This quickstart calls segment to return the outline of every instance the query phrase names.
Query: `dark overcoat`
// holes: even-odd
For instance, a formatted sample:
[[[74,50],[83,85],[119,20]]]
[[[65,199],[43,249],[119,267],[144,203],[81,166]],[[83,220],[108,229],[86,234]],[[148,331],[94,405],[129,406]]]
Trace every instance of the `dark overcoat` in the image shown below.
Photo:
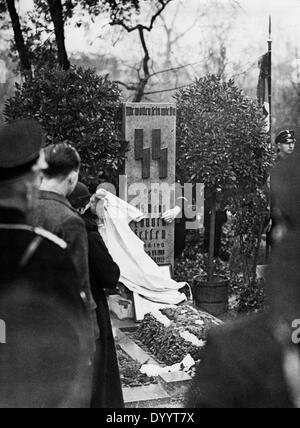
[[[78,275],[82,288],[86,295],[87,299],[86,303],[88,309],[91,313],[91,321],[97,337],[99,333],[96,324],[96,305],[91,292],[89,275],[88,252],[88,242],[87,233],[84,222],[70,203],[65,197],[56,193],[52,192],[41,191],[38,204],[30,220],[33,225],[42,227],[64,240],[68,246],[68,251]]]
[[[108,304],[105,290],[116,289],[120,276],[120,271],[118,266],[112,258],[98,230],[97,223],[89,210],[84,216],[85,221],[88,233],[90,277],[93,295],[97,305],[97,316],[100,332],[100,338],[97,348],[97,361],[95,366],[94,387],[94,391],[92,403],[92,408],[123,408],[124,405],[117,356],[110,317]]]
[[[0,407],[23,407],[27,408],[54,407],[90,407],[89,362],[91,350],[87,339],[87,312],[82,296],[83,290],[67,251],[66,243],[46,231],[34,229],[26,224],[25,216],[17,210],[0,208],[0,317],[7,325],[7,343],[0,343]],[[75,393],[76,389],[80,394]]]
[[[205,353],[187,397],[187,407],[194,408],[292,408],[293,404],[291,395],[283,372],[283,349],[275,338],[270,320],[266,314],[251,319],[242,321],[217,329],[210,335]]]

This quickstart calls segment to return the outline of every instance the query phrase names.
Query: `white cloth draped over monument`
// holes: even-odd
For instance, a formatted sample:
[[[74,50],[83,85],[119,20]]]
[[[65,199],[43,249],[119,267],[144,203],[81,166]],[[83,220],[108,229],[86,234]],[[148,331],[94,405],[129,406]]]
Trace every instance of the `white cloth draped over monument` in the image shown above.
[[[144,250],[144,242],[138,238],[129,226],[132,221],[139,222],[145,218],[144,214],[133,206],[108,192],[104,192],[104,196],[97,206],[98,217],[103,219],[103,225],[99,226],[99,231],[110,253],[114,260],[119,266],[121,273],[120,282],[124,284],[129,290],[140,295],[153,302],[170,305],[176,305],[186,300],[186,296],[178,291],[186,285],[186,283],[178,283],[164,275],[161,269]]]

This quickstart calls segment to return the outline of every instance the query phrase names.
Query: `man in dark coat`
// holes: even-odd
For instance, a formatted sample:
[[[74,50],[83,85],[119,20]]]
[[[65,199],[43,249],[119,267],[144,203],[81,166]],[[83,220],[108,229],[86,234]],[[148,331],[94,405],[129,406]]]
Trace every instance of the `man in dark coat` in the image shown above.
[[[71,196],[70,201],[74,208],[84,213],[83,218],[85,222],[88,234],[89,250],[89,259],[90,277],[93,296],[97,305],[97,316],[100,333],[100,338],[97,344],[97,354],[94,375],[94,391],[92,401],[92,408],[123,408],[124,404],[119,371],[118,362],[110,317],[109,309],[105,290],[112,290],[116,288],[120,277],[120,271],[118,266],[113,260],[98,230],[97,219],[95,212],[95,205],[84,212],[84,210],[90,201],[91,196],[87,187],[83,183],[79,183]]]
[[[33,229],[28,222],[28,218],[36,204],[41,177],[41,170],[47,166],[40,153],[44,133],[35,121],[21,120],[0,128],[0,315],[7,328],[7,343],[0,345],[0,407],[44,407],[88,407],[90,398],[89,386],[86,382],[86,373],[89,369],[90,350],[86,338],[87,313],[82,298],[84,291],[81,287],[75,270],[66,250],[67,244],[61,239],[42,229]]]
[[[275,144],[277,149],[277,159],[276,161],[277,165],[292,156],[295,150],[296,142],[295,134],[294,130],[288,129],[280,132],[277,136],[275,140]],[[267,247],[267,258],[269,258],[270,252],[275,243],[273,238],[274,234],[274,230],[276,230],[277,226],[278,212],[276,215],[276,209],[275,202],[273,198],[274,193],[272,189],[272,181],[270,184],[271,189],[270,213],[266,221],[266,225],[267,233],[266,231]]]
[[[81,283],[81,288],[85,291],[87,308],[90,313],[91,325],[91,331],[94,331],[94,340],[98,337],[99,332],[97,327],[96,316],[96,305],[91,293],[88,262],[88,240],[85,225],[83,221],[78,214],[72,207],[67,198],[73,191],[77,185],[81,162],[79,155],[75,149],[69,144],[63,143],[50,146],[45,149],[45,157],[48,167],[44,172],[38,204],[32,216],[31,221],[34,226],[41,227],[51,232],[64,240],[67,244],[69,254],[74,265]]]
[[[272,256],[268,282],[269,309],[266,313],[219,329],[211,333],[206,350],[187,398],[187,406],[198,408],[291,408],[300,406],[300,356],[298,340],[293,339],[294,331],[292,327],[300,325],[300,268],[299,264],[300,254],[300,184],[299,156],[294,156],[278,164],[272,175],[272,188],[279,215],[277,225],[275,250]]]

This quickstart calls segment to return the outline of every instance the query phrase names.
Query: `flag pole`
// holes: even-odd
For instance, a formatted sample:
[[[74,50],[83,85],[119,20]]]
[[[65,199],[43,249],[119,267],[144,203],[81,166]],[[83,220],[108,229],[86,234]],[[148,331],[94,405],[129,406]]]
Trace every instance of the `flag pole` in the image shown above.
[[[273,43],[272,36],[272,17],[270,14],[269,19],[269,28],[268,49],[269,66],[268,85],[268,91],[270,115],[270,138],[272,138],[272,41]]]
[[[272,41],[273,43],[272,36],[272,17],[270,14],[269,19],[269,27],[268,48],[268,60],[269,64],[268,83],[268,97],[269,107],[270,135],[270,147],[272,147]],[[266,262],[268,265],[269,261],[271,252],[271,248],[270,243],[267,238],[266,249]]]

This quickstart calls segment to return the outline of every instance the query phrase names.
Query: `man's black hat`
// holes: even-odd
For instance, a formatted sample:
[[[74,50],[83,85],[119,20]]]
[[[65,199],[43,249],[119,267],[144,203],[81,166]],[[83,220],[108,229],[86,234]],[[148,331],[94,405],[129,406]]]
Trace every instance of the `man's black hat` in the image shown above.
[[[294,130],[292,130],[288,129],[288,130],[281,131],[279,134],[276,138],[275,143],[278,144],[288,144],[292,139],[295,143],[296,140],[295,138],[295,134]]]
[[[4,126],[0,130],[0,181],[17,177],[27,173],[38,160],[43,143],[43,131],[40,125],[36,121],[30,120],[18,120],[16,121]]]
[[[81,208],[85,208],[87,204],[88,204],[90,200],[92,195],[90,193],[88,187],[84,184],[80,182],[79,181],[73,193],[70,195],[69,200],[72,206],[76,209]]]

